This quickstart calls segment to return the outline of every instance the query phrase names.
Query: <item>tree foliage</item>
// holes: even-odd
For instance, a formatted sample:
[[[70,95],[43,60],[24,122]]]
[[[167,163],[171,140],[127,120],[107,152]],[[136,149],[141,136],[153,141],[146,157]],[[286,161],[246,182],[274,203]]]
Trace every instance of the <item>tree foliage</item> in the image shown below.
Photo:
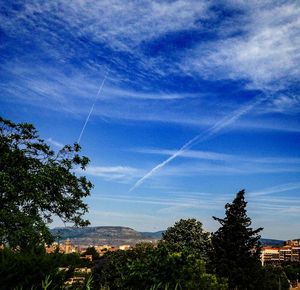
[[[296,281],[299,280],[300,282],[300,263],[298,262],[285,262],[284,264],[283,262],[283,267],[284,271],[286,274],[288,279],[294,283],[294,284],[298,282]]]
[[[285,272],[281,266],[277,266],[267,265],[263,267],[262,267],[258,277],[257,278],[257,285],[259,285],[259,289],[262,290],[273,290],[275,289],[286,290],[290,289],[290,284],[288,280],[287,276]]]
[[[187,251],[187,252],[195,254],[203,259],[207,259],[208,252],[210,248],[210,244],[209,233],[204,231],[202,227],[202,223],[194,219],[181,219],[180,221],[176,222],[174,226],[168,228],[162,237],[162,242],[164,243],[175,251],[179,251],[182,252]]]
[[[87,255],[91,255],[93,260],[97,260],[99,258],[99,254],[94,246],[90,246],[92,247],[88,247],[82,255],[83,256]]]
[[[107,253],[102,259],[101,266],[96,267],[94,272],[98,285],[109,287],[109,289],[158,289],[187,289],[191,290],[196,289],[216,290],[227,289],[226,283],[222,283],[217,279],[215,275],[206,273],[205,262],[187,251],[183,252],[170,252],[168,247],[162,244],[156,247],[151,244],[139,244],[133,249],[126,251],[119,251],[111,253]]]
[[[247,203],[244,198],[245,191],[243,190],[237,193],[236,197],[231,204],[229,203],[225,205],[226,212],[224,219],[212,217],[222,225],[212,236],[212,242],[213,248],[212,255],[213,263],[215,267],[217,275],[228,279],[230,289],[259,289],[255,283],[258,273],[261,269],[260,258],[260,246],[259,242],[260,236],[258,233],[263,229],[261,228],[254,230],[251,227],[251,220],[247,215],[246,207]]]
[[[18,247],[22,249],[29,248],[38,244],[51,241],[51,235],[46,225],[52,221],[52,216],[56,215],[65,222],[71,222],[78,226],[88,225],[88,221],[84,220],[83,216],[87,211],[87,206],[81,199],[89,195],[92,184],[83,176],[77,177],[74,172],[76,168],[85,169],[90,159],[79,155],[80,147],[76,142],[73,146],[67,145],[57,152],[52,151],[44,140],[40,139],[37,131],[32,124],[24,123],[16,124],[0,117],[0,243],[5,243],[13,247]]]
[[[50,289],[64,289],[62,287],[65,281],[74,275],[74,269],[78,267],[84,267],[91,266],[89,261],[84,259],[80,259],[80,255],[75,253],[70,254],[56,253],[46,254],[44,247],[40,246],[25,252],[16,251],[7,248],[0,250],[0,272],[1,282],[0,289],[41,289],[42,282],[47,279],[52,282]],[[67,268],[67,271],[58,271],[59,267]]]

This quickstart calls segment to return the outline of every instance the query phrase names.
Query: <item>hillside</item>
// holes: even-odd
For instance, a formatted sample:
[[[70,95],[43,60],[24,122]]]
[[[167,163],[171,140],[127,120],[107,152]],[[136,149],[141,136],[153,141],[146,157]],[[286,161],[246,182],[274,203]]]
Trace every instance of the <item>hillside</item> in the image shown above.
[[[260,241],[263,247],[264,246],[281,246],[285,243],[284,242],[283,240],[269,239],[265,238],[261,238]]]
[[[128,227],[114,226],[100,226],[96,227],[92,227],[78,228],[73,227],[55,228],[50,231],[56,238],[56,240],[62,241],[69,238],[73,244],[88,245],[97,245],[102,244],[117,245],[126,244],[133,245],[139,242],[152,242],[158,240],[161,236],[162,232],[139,232]]]
[[[134,245],[140,242],[153,242],[159,240],[162,236],[163,231],[151,232],[139,232],[133,229],[128,227],[116,226],[99,226],[95,227],[89,227],[81,228],[71,227],[55,228],[50,231],[56,238],[56,240],[62,241],[69,238],[73,244],[78,245],[98,245],[102,244],[117,245],[125,244]],[[282,240],[277,240],[263,238],[260,240],[263,246],[278,246],[283,245],[284,241]]]

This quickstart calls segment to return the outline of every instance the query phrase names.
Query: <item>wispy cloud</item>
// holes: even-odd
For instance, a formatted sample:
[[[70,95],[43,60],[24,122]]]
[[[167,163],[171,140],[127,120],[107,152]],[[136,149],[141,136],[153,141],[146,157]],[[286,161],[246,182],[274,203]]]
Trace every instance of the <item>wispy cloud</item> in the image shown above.
[[[234,20],[237,22],[235,26],[236,32],[235,36],[229,36],[210,43],[201,44],[197,47],[191,50],[192,55],[188,55],[182,64],[185,70],[197,72],[204,77],[220,79],[244,79],[249,81],[250,85],[262,89],[269,89],[276,90],[281,89],[289,82],[297,81],[299,74],[299,69],[300,57],[298,52],[300,48],[300,31],[299,27],[300,19],[300,6],[295,2],[285,2],[280,4],[272,2],[267,3],[263,1],[261,3],[257,2],[251,4],[244,2],[240,2],[238,9],[244,13]]]
[[[100,215],[101,217],[116,218],[124,218],[132,220],[137,219],[151,219],[158,220],[159,218],[153,215],[141,214],[133,214],[116,211],[101,211],[93,210],[93,209],[88,212],[92,215],[96,215],[99,219]]]
[[[291,166],[287,165],[285,166],[279,165],[275,166],[271,164],[266,165],[254,164],[255,165],[246,163],[240,164],[236,163],[223,165],[224,164],[216,164],[204,162],[201,163],[185,164],[174,166],[170,166],[159,173],[162,177],[169,176],[179,176],[183,177],[202,176],[240,176],[266,174],[294,173],[300,173],[300,166]],[[151,176],[154,178],[159,179],[159,176]]]
[[[254,197],[254,196],[269,195],[276,193],[280,193],[289,191],[296,190],[300,189],[300,182],[295,182],[293,183],[288,183],[275,186],[261,190],[249,193],[249,196]]]
[[[143,170],[137,168],[125,166],[88,166],[84,172],[86,174],[103,178],[106,180],[112,181],[127,182],[143,174]]]
[[[280,95],[273,100],[265,109],[264,112],[275,112],[282,113],[295,114],[300,112],[300,95],[286,94],[282,95]]]
[[[48,138],[46,141],[51,144],[58,148],[62,148],[64,145],[61,143],[51,138]]]
[[[72,30],[74,34],[88,35],[95,40],[108,43],[113,47],[117,49],[126,50],[134,48],[142,42],[154,38],[167,32],[177,31],[182,29],[195,28],[199,26],[197,20],[207,18],[208,12],[208,5],[206,2],[192,1],[175,1],[171,2],[159,1],[150,1],[138,2],[114,0],[115,1],[94,1],[84,2],[77,0],[72,2],[58,1],[45,3],[27,2],[20,16],[16,21],[24,20],[25,16],[27,21],[33,21],[42,15],[56,15],[58,23],[66,23]]]
[[[198,159],[217,160],[231,160],[236,156],[234,156],[230,154],[226,154],[214,152],[207,151],[191,150],[187,150],[181,154],[181,157],[192,158]],[[133,149],[133,151],[140,153],[153,154],[164,155],[168,155],[170,156],[176,153],[177,150],[164,149],[144,148]]]
[[[95,196],[91,198],[94,200],[100,200],[111,201],[119,203],[142,204],[156,206],[160,208],[179,207],[201,209],[208,209],[210,208],[215,209],[218,205],[220,206],[225,200],[221,197],[212,198],[213,194],[201,199],[197,198],[193,198],[184,196],[185,195],[179,196],[173,196],[169,198],[143,198],[130,195],[125,195],[119,196],[121,195],[107,196]]]
[[[231,162],[240,162],[255,163],[276,164],[300,164],[300,158],[292,157],[268,157],[246,156],[229,154],[225,153],[208,151],[194,150],[187,150],[180,155],[180,157],[184,158],[197,159],[218,161]],[[168,149],[146,148],[137,148],[130,151],[147,154],[165,155],[170,156],[174,154],[178,150],[172,149]]]
[[[130,189],[131,191],[142,185],[144,181],[151,177],[154,174],[160,170],[169,163],[176,158],[196,144],[207,140],[218,134],[221,130],[232,124],[242,116],[247,113],[253,108],[267,99],[266,97],[259,96],[261,97],[256,98],[255,101],[241,107],[237,110],[224,118],[211,127],[207,129],[204,133],[197,135],[184,144],[181,148],[168,158],[154,167],[149,171],[133,185]]]
[[[280,89],[283,82],[285,89],[297,81],[299,62],[299,31],[297,24],[299,20],[299,5],[295,3],[275,4],[270,2],[247,4],[228,1],[224,7],[241,13],[233,14],[232,19],[223,22],[215,10],[210,8],[215,4],[199,1],[178,1],[168,2],[147,1],[143,3],[124,1],[92,1],[88,3],[56,1],[49,3],[39,3],[27,0],[18,10],[11,9],[14,17],[8,17],[6,13],[1,14],[4,32],[13,37],[22,39],[28,37],[39,48],[33,56],[28,52],[16,59],[4,58],[2,68],[5,73],[5,81],[1,85],[1,89],[8,102],[12,100],[70,113],[77,116],[85,115],[103,77],[105,64],[111,68],[112,74],[100,102],[95,111],[97,116],[122,120],[167,122],[192,126],[210,126],[225,113],[234,110],[238,101],[233,102],[234,108],[225,110],[218,98],[222,99],[224,93],[206,92],[208,87],[202,90],[197,86],[197,93],[186,90],[176,83],[176,78],[184,76],[195,82],[229,79],[234,81],[241,80],[247,83],[246,89],[258,88],[272,91]],[[216,35],[204,41],[195,41],[185,48],[168,50],[166,54],[150,55],[148,50],[155,41],[188,32],[202,32]],[[257,111],[272,112],[298,112],[299,104],[297,95],[280,93],[270,100],[268,105]],[[298,123],[293,125],[253,120],[243,120],[233,128],[251,128],[290,131],[299,131]],[[175,77],[176,88],[168,89],[162,88],[161,75]],[[203,91],[210,95],[208,99],[214,105],[212,110],[201,110]],[[180,100],[197,99],[197,105],[192,101],[183,111]],[[51,60],[44,63],[43,53],[46,50]],[[218,25],[210,29],[209,21],[217,21]],[[175,59],[167,57],[173,52]],[[110,48],[103,52],[100,48]],[[31,33],[34,26],[36,33]],[[78,69],[74,63],[80,64]],[[67,47],[58,44],[64,43]]]

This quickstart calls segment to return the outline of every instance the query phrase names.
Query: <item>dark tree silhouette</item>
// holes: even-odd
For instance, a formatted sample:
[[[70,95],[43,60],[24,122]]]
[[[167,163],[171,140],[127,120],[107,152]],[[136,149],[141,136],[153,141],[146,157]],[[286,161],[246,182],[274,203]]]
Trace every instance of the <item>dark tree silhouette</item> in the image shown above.
[[[229,203],[225,205],[226,212],[224,219],[212,217],[222,225],[212,236],[212,246],[213,244],[212,259],[217,275],[228,279],[230,289],[258,289],[256,283],[256,279],[261,268],[260,257],[260,245],[259,241],[260,237],[259,233],[263,228],[259,228],[254,231],[251,227],[251,220],[247,215],[246,207],[247,203],[244,197],[246,191],[243,190],[237,193],[236,197],[231,204]]]

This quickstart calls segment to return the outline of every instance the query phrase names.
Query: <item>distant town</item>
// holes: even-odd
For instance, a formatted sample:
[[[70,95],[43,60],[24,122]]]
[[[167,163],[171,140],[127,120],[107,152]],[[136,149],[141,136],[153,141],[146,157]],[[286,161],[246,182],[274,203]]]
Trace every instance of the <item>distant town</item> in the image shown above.
[[[57,251],[61,253],[69,254],[72,253],[77,253],[81,254],[85,253],[88,248],[93,247],[94,247],[97,252],[100,256],[104,255],[107,252],[111,252],[119,250],[126,250],[130,249],[131,245],[121,245],[117,246],[107,245],[96,245],[98,246],[90,245],[73,245],[70,239],[68,239],[61,243],[55,242],[50,245],[45,246],[46,248],[46,252],[49,253],[53,253]]]
[[[284,242],[282,246],[266,245],[262,247],[261,252],[261,259],[262,265],[278,265],[285,262],[295,262],[300,263],[300,239],[293,240],[288,240]],[[66,239],[61,243],[56,242],[50,245],[46,246],[46,253],[52,253],[58,251],[65,254],[74,253],[84,254],[89,247],[94,247],[98,254],[101,256],[108,252],[113,252],[119,250],[128,250],[133,246],[128,244],[118,245],[107,245],[109,244],[101,245],[73,245],[70,239]],[[92,259],[92,257],[88,255],[87,259]],[[157,243],[154,241],[146,241],[152,243]]]

